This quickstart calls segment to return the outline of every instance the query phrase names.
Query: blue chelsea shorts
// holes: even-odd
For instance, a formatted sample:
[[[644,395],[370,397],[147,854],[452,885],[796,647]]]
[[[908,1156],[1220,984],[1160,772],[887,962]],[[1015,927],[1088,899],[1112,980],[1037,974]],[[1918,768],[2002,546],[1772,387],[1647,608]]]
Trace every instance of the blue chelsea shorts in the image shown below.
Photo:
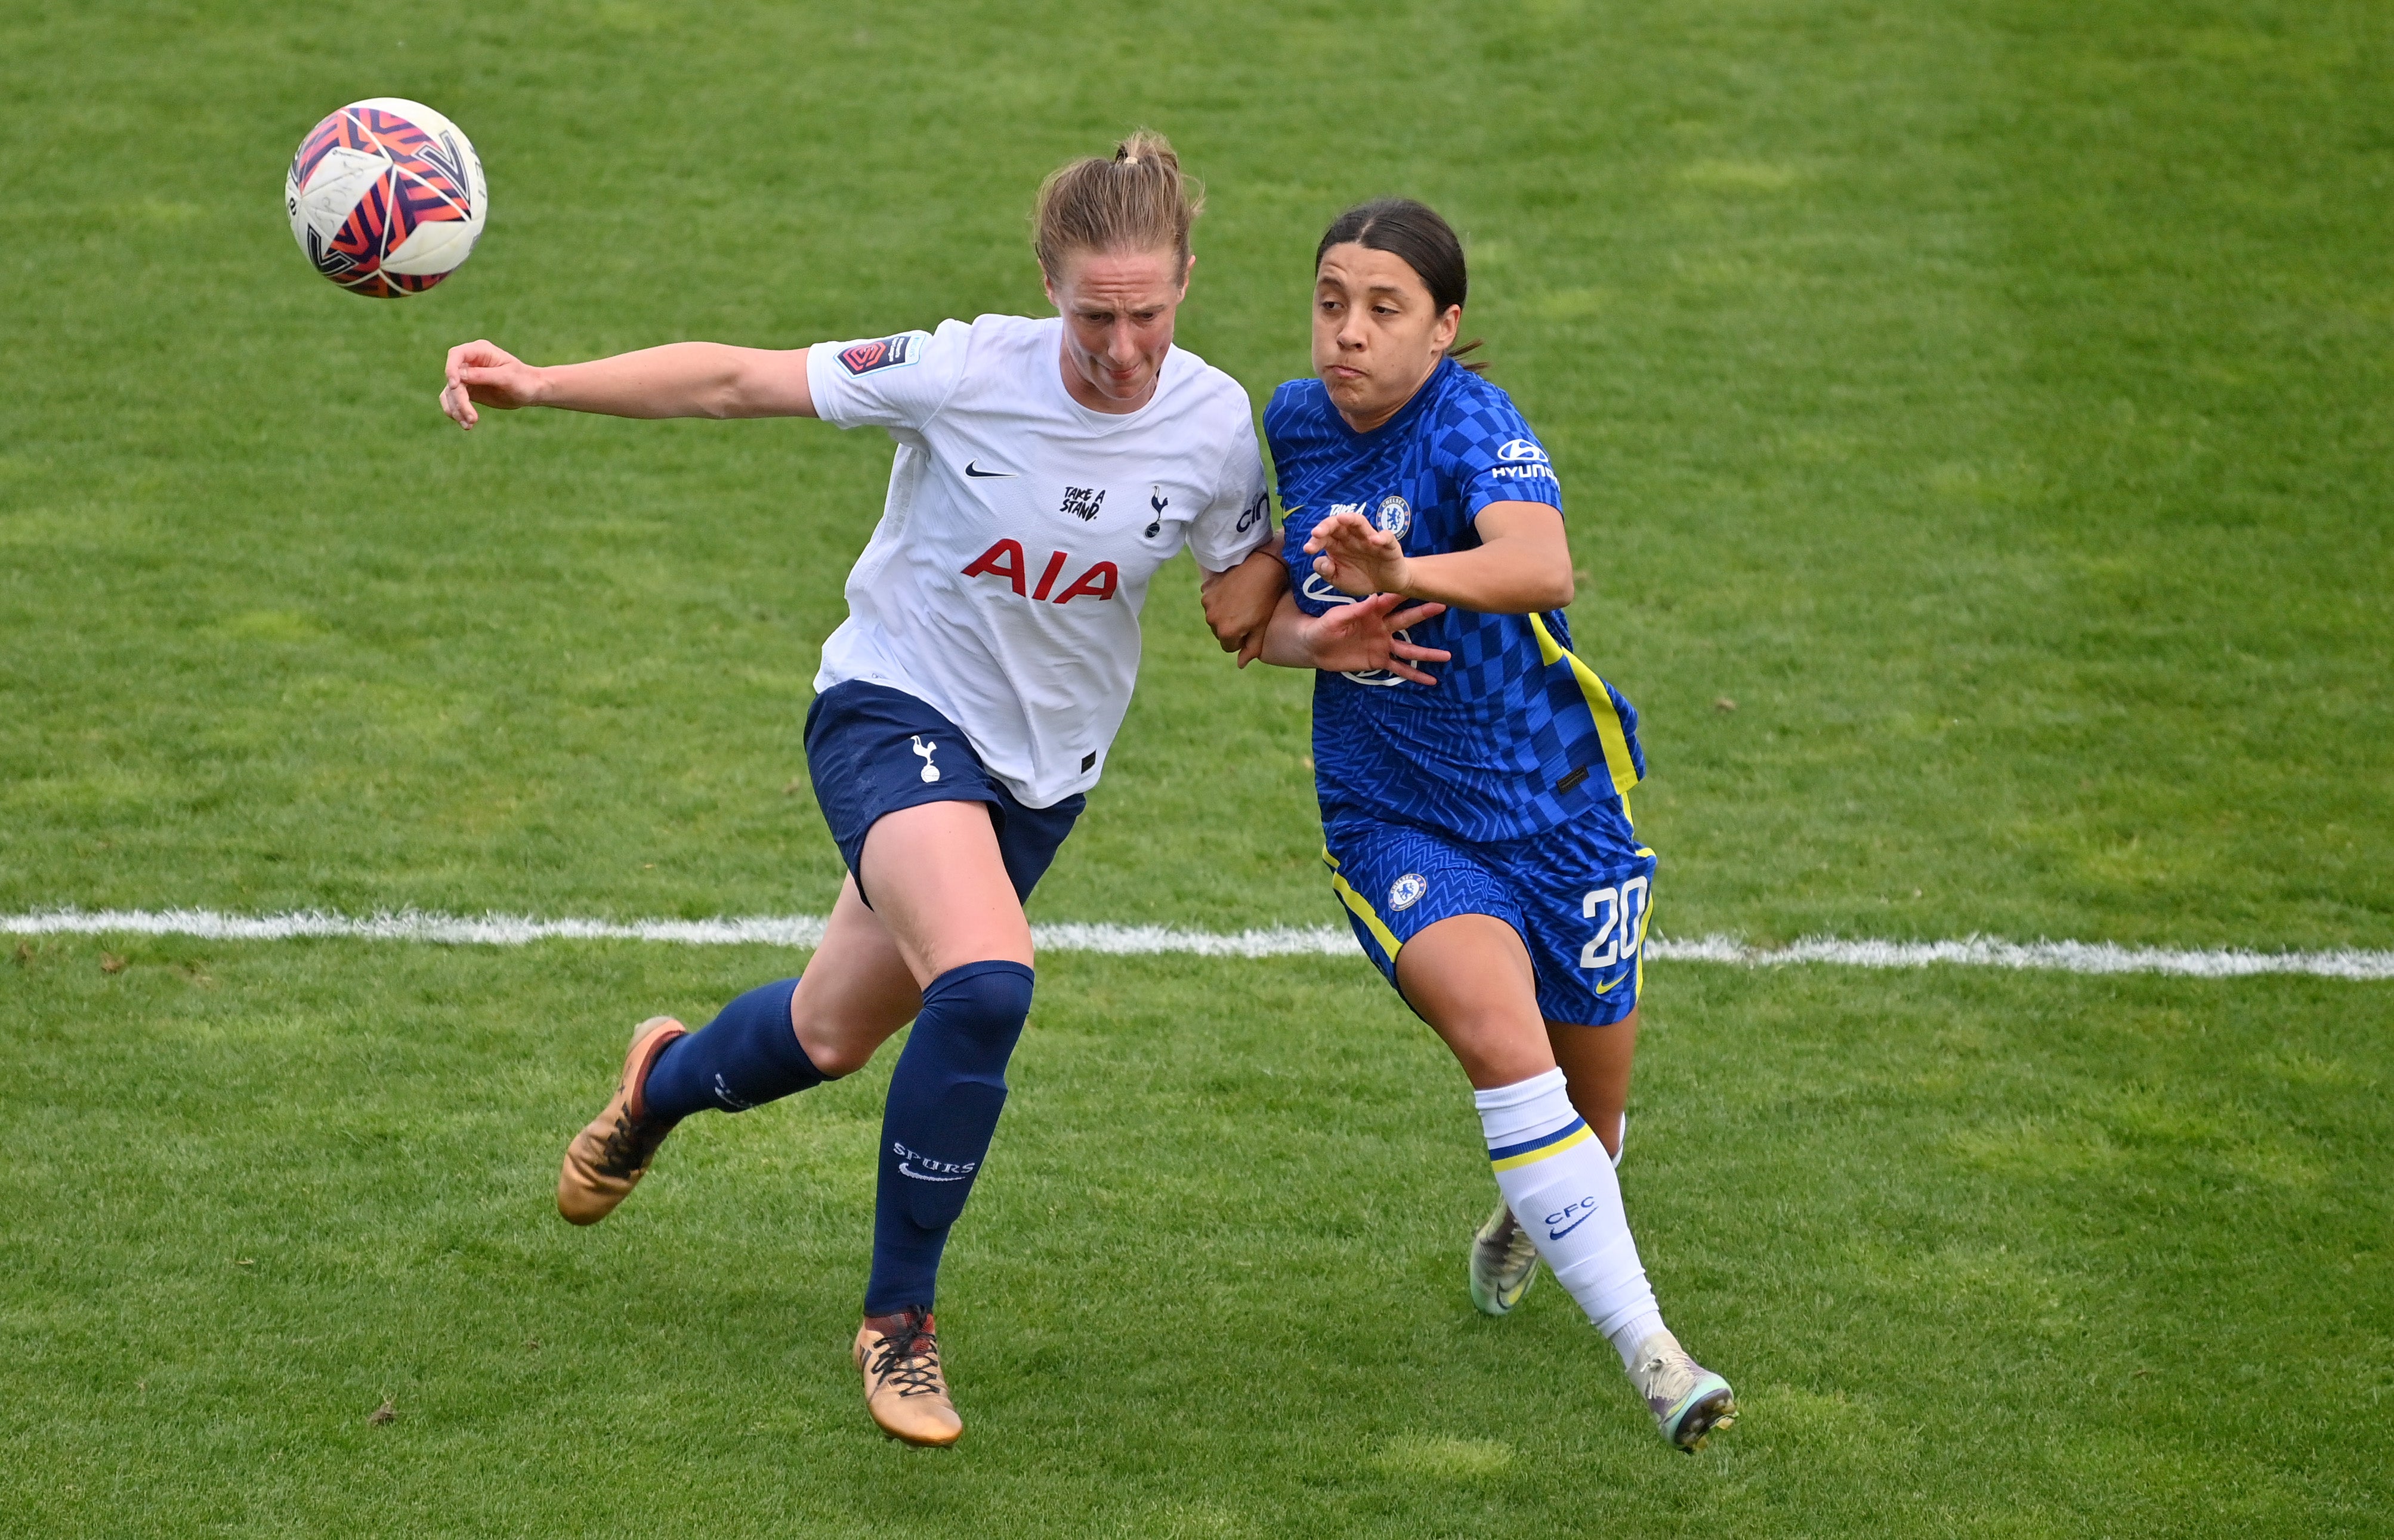
[[[853,680],[838,684],[816,696],[807,714],[804,742],[814,793],[846,864],[864,897],[860,863],[866,835],[880,818],[907,808],[938,801],[980,801],[988,806],[1006,869],[1019,898],[1027,900],[1086,804],[1078,793],[1045,809],[1026,807],[985,770],[962,731],[937,710],[912,695],[886,686]]]
[[[1533,964],[1539,1009],[1548,1020],[1590,1025],[1611,1025],[1636,1009],[1642,984],[1642,956],[1657,857],[1642,846],[1625,851],[1616,827],[1589,819],[1520,839],[1474,843],[1394,822],[1344,819],[1325,829],[1324,859],[1361,945],[1394,986],[1397,954],[1406,941],[1439,920],[1467,913],[1503,919],[1520,934]]]

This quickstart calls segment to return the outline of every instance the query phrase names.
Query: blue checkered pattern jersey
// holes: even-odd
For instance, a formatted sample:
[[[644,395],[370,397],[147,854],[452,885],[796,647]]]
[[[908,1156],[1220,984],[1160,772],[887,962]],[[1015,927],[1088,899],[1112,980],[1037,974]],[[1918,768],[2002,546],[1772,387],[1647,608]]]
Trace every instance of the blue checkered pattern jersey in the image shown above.
[[[1634,707],[1572,653],[1564,614],[1509,615],[1453,610],[1412,630],[1412,640],[1453,652],[1451,663],[1426,666],[1440,682],[1424,687],[1384,673],[1316,676],[1313,753],[1323,820],[1333,830],[1347,820],[1414,823],[1471,843],[1522,837],[1587,815],[1617,821],[1624,849],[1630,849],[1628,792],[1645,773]],[[1490,504],[1521,500],[1561,507],[1560,489],[1546,452],[1504,390],[1446,359],[1394,418],[1363,435],[1345,424],[1318,378],[1288,382],[1277,390],[1264,416],[1283,504],[1286,559],[1300,608],[1313,616],[1352,600],[1317,576],[1302,548],[1314,525],[1335,511],[1357,510],[1400,538],[1408,556],[1453,552],[1477,546],[1476,516]]]

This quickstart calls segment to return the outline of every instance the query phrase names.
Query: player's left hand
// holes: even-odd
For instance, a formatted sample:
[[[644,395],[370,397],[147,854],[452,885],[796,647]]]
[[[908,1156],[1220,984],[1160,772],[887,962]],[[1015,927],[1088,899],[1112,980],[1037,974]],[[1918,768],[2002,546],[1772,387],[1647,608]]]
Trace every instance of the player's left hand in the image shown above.
[[[446,359],[445,378],[439,403],[446,415],[468,431],[478,424],[477,402],[510,411],[538,401],[541,372],[485,339],[451,348]]]
[[[1395,536],[1379,530],[1359,513],[1342,512],[1322,520],[1314,528],[1304,547],[1305,554],[1315,555],[1314,572],[1339,591],[1355,595],[1402,594],[1407,559]]]
[[[1201,595],[1204,616],[1223,651],[1238,654],[1237,664],[1242,669],[1261,654],[1269,624],[1288,584],[1284,565],[1278,554],[1278,543],[1272,541],[1250,555],[1243,563],[1225,572],[1205,573]]]
[[[1433,601],[1399,610],[1402,596],[1384,592],[1350,604],[1340,605],[1304,625],[1305,648],[1315,668],[1344,673],[1383,670],[1417,684],[1436,685],[1435,678],[1412,665],[1416,662],[1448,662],[1451,652],[1413,643],[1403,635],[1407,628],[1443,613],[1447,606]]]

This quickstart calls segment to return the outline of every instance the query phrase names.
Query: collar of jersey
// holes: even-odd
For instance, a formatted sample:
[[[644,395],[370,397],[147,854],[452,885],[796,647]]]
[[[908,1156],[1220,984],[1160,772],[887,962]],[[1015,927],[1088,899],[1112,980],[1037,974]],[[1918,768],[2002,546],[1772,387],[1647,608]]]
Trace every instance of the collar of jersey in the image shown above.
[[[1408,401],[1388,420],[1365,432],[1356,431],[1328,398],[1325,385],[1323,388],[1331,420],[1349,442],[1374,442],[1409,426],[1414,418],[1427,407],[1426,403],[1444,391],[1448,372],[1462,369],[1450,356],[1441,359]]]
[[[1048,368],[1044,372],[1055,398],[1084,425],[1098,431],[1139,423],[1160,403],[1167,388],[1168,377],[1176,372],[1176,360],[1185,351],[1175,340],[1159,369],[1156,386],[1148,401],[1132,413],[1114,414],[1097,412],[1072,398],[1062,378],[1060,357],[1062,317],[1043,318]]]

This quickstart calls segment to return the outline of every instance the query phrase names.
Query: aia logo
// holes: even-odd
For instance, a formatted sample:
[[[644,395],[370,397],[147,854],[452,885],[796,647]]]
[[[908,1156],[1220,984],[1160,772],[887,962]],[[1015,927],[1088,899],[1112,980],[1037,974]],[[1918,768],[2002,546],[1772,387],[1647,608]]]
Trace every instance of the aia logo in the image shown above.
[[[1106,494],[1105,489],[1098,489],[1067,486],[1059,512],[1075,516],[1085,521],[1094,520],[1101,509]]]
[[[965,576],[997,575],[1007,580],[1016,595],[1041,601],[1063,604],[1082,596],[1105,600],[1115,597],[1120,575],[1114,563],[1101,560],[1090,566],[1059,592],[1055,591],[1059,578],[1072,559],[1067,552],[1056,551],[1050,555],[1033,588],[1029,584],[1029,565],[1021,544],[1010,538],[998,541],[962,570]]]

